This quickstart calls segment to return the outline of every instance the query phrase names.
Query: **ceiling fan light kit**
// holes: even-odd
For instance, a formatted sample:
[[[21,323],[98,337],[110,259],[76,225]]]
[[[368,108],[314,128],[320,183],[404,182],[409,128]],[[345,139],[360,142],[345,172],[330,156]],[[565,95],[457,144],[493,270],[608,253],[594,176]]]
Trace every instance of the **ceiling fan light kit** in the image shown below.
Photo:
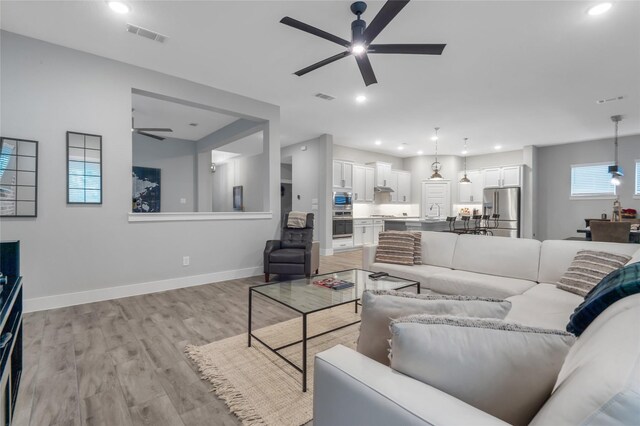
[[[343,58],[353,55],[358,66],[366,86],[378,83],[369,59],[368,54],[410,54],[441,55],[446,45],[442,44],[371,44],[380,33],[410,1],[408,0],[388,0],[368,26],[361,16],[367,10],[367,3],[360,1],[352,3],[350,9],[358,18],[351,23],[351,42],[339,37],[287,16],[280,20],[281,23],[343,46],[346,50],[295,72],[298,77]]]

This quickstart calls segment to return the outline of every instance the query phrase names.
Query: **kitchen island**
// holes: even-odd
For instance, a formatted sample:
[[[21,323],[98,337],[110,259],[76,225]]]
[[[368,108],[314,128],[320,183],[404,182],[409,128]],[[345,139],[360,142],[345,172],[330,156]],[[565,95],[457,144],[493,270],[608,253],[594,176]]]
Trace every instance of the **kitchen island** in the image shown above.
[[[449,227],[448,223],[445,219],[429,218],[390,218],[384,220],[384,231],[449,231]]]

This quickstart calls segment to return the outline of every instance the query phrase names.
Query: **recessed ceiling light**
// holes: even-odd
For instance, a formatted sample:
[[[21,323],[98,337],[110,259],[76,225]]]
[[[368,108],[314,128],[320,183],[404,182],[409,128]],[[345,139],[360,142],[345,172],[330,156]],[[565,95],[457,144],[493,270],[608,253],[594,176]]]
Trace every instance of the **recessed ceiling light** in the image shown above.
[[[112,11],[113,11],[120,14],[126,14],[130,12],[130,7],[126,4],[122,2],[116,1],[109,1],[108,4]]]
[[[363,103],[367,100],[366,96],[362,95],[357,95],[355,99],[357,103]]]
[[[499,150],[503,147],[500,145],[495,145],[494,148],[495,150]]]
[[[608,2],[604,2],[606,3],[601,3],[594,6],[588,9],[588,14],[593,16],[602,14],[607,12],[612,6],[612,4]]]
[[[375,143],[375,145],[380,145],[383,143],[379,140],[377,140],[373,143]]]
[[[398,146],[397,149],[400,150],[404,150],[404,147],[402,146]]]
[[[438,139],[438,137],[436,136],[434,136],[432,137],[431,138],[432,141],[437,141]]]
[[[465,155],[469,152],[467,150],[463,150],[462,153],[464,155]]]
[[[422,150],[418,150],[420,151],[417,151],[417,155],[423,155],[424,152]]]

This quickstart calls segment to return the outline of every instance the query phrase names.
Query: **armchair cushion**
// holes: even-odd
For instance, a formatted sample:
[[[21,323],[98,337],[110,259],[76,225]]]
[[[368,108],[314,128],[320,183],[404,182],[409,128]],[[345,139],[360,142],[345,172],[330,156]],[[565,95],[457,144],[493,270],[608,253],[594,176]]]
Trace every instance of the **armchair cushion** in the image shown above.
[[[281,246],[283,248],[295,248],[302,249],[306,248],[307,244],[312,242],[313,236],[313,229],[308,228],[300,229],[284,228],[282,233]]]
[[[305,250],[301,249],[286,249],[273,250],[269,256],[269,263],[298,263],[302,264],[305,263]]]

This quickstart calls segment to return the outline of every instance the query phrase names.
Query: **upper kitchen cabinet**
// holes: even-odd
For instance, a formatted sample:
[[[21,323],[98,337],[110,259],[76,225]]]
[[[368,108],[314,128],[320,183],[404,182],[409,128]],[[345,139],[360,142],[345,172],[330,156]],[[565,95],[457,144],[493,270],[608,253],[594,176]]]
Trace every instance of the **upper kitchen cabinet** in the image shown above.
[[[467,170],[467,178],[472,182],[467,184],[458,183],[458,201],[460,203],[482,203],[483,191],[484,186],[483,175],[480,170]],[[463,178],[465,172],[460,172],[458,175],[458,182]]]
[[[404,203],[410,203],[411,183],[411,176],[410,172],[402,171],[392,171],[391,188],[395,191],[391,194],[392,196],[391,200],[395,202]]]
[[[375,172],[373,167],[357,165],[353,165],[353,202],[373,202],[374,200]],[[335,166],[334,168],[334,183],[335,181]]]
[[[392,178],[391,177],[391,170],[392,166],[390,163],[377,162],[373,163],[368,163],[368,165],[373,166],[375,170],[375,186],[382,187],[389,187],[391,183]]]
[[[484,169],[484,187],[496,187],[517,186],[521,186],[521,166],[507,166],[505,167]]]
[[[353,163],[344,161],[334,160],[333,163],[333,188],[352,189],[353,187]]]

